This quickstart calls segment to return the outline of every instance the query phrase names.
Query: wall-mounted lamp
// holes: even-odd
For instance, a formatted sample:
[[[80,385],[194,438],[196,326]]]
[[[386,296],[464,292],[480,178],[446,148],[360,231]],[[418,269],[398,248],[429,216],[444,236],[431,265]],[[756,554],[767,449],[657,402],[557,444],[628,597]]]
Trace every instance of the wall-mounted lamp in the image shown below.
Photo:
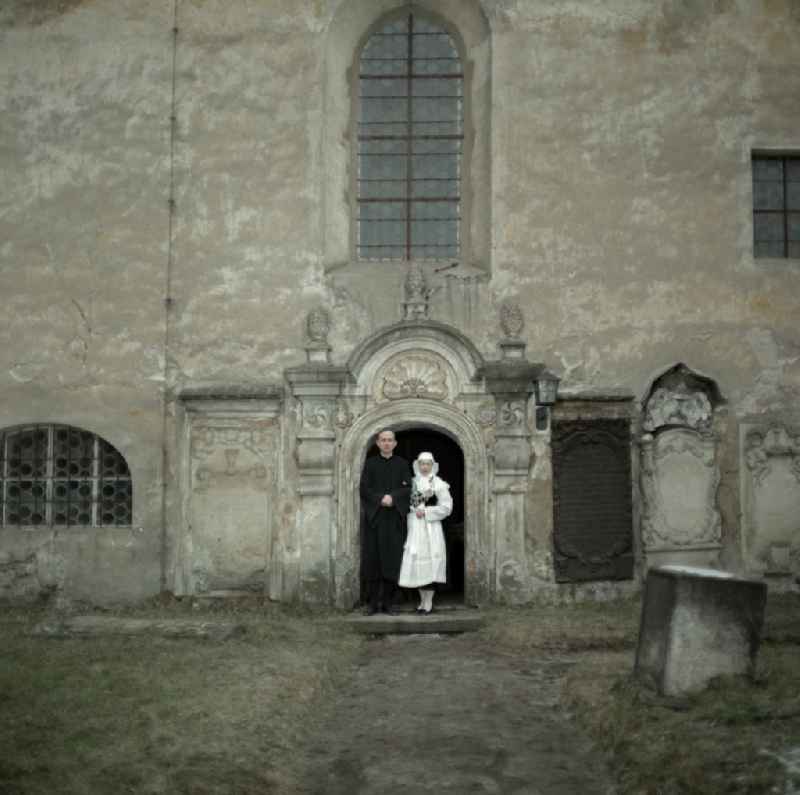
[[[548,370],[544,368],[539,375],[536,382],[536,386],[537,404],[548,406],[555,404],[557,397],[558,387],[560,379]]]

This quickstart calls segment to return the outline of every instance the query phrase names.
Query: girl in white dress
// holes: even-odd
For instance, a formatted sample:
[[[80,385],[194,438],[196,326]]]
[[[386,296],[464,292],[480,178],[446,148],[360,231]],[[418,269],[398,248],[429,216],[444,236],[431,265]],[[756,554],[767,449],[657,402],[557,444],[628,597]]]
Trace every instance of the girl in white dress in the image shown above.
[[[446,550],[442,522],[452,511],[453,504],[448,484],[438,477],[438,464],[430,452],[422,452],[413,463],[414,475],[411,493],[411,506],[407,521],[407,534],[399,578],[399,585],[403,587],[419,588],[420,602],[417,613],[427,615],[433,611],[434,583],[446,583]]]

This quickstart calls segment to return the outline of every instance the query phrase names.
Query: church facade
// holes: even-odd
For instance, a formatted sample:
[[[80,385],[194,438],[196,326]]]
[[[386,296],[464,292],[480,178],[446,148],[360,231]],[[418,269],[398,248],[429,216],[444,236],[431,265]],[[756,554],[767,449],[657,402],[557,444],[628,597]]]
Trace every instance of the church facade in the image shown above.
[[[554,2],[550,0],[42,0],[10,0],[0,11],[0,61],[7,79],[0,128],[0,281],[7,308],[0,329],[0,599],[33,600],[49,595],[101,604],[139,600],[167,591],[184,597],[260,593],[272,599],[352,607],[362,597],[359,475],[379,429],[393,428],[404,456],[433,450],[457,503],[447,526],[449,588],[455,600],[475,604],[602,598],[636,591],[648,567],[668,563],[720,568],[766,577],[772,588],[794,587],[800,565],[800,10],[792,0]]]

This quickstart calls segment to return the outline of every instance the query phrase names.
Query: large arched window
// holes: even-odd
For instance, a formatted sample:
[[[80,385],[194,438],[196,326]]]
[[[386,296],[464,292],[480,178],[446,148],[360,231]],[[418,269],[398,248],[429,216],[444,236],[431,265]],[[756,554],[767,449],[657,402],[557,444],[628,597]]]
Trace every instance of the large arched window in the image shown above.
[[[110,444],[93,433],[74,427],[53,424],[18,427],[0,432],[0,510],[3,526],[125,526],[131,524],[132,498],[132,484],[128,466],[122,455]]]
[[[464,76],[461,58],[453,38],[440,23],[409,10],[386,21],[370,35],[360,53],[357,129],[356,251],[359,259],[455,259],[461,255],[462,163],[464,140]]]

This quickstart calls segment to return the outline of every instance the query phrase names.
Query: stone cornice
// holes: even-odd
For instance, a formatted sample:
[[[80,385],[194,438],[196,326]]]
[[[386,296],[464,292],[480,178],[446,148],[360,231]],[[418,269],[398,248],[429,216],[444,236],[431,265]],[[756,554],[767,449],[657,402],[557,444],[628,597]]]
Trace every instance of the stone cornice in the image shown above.
[[[206,384],[194,386],[185,387],[178,392],[178,399],[183,402],[210,400],[281,400],[284,396],[284,387],[278,384]]]

